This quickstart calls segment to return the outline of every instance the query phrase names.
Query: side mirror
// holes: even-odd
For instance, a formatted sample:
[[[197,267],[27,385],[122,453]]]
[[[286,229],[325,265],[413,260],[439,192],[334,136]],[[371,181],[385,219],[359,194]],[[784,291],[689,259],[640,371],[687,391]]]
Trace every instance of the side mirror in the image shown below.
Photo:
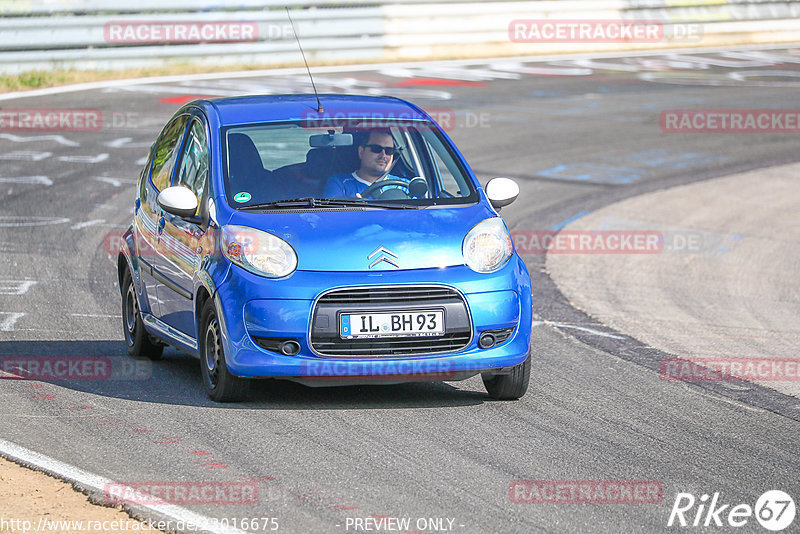
[[[158,205],[167,212],[173,215],[183,218],[194,217],[198,207],[198,202],[194,192],[184,186],[174,186],[167,188],[160,192],[157,198]]]
[[[485,187],[485,192],[491,204],[495,209],[499,210],[503,207],[508,206],[516,200],[520,192],[518,184],[513,179],[498,177],[489,181]]]

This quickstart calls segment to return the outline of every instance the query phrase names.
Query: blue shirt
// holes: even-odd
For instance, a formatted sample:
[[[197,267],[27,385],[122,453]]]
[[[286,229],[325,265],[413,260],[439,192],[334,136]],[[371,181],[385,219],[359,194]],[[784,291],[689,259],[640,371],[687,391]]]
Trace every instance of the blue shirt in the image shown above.
[[[356,194],[361,194],[370,184],[356,177],[355,172],[350,174],[344,173],[336,174],[330,177],[327,182],[325,187],[323,196],[326,198],[337,197],[356,197]],[[408,183],[407,179],[389,174],[381,180],[399,180]],[[386,186],[386,188],[376,190],[379,191],[394,187],[404,189],[405,193],[407,190],[399,186]]]

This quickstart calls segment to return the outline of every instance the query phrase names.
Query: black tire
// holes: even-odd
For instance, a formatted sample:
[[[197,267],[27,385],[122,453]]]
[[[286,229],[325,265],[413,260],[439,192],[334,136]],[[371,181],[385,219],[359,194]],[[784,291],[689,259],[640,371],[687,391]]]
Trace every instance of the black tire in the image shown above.
[[[160,360],[164,346],[153,342],[144,327],[138,301],[130,272],[126,268],[123,278],[122,289],[122,321],[124,337],[128,353],[132,358],[141,359]]]
[[[520,398],[526,393],[529,382],[531,366],[531,355],[529,353],[525,361],[513,367],[509,374],[499,375],[482,374],[482,379],[485,387],[491,398],[498,400],[515,400]]]
[[[200,332],[198,343],[202,374],[204,386],[209,397],[216,402],[234,402],[243,400],[249,392],[249,380],[232,375],[227,367],[217,313],[213,300],[209,299],[205,304],[201,313]]]

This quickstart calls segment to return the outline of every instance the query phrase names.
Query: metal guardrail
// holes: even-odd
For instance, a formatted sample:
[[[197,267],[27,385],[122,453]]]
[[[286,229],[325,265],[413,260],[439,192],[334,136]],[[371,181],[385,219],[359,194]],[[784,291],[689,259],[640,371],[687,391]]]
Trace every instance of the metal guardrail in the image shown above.
[[[776,42],[797,40],[800,35],[800,0],[569,0],[524,1],[516,0],[403,0],[329,0],[139,0],[125,5],[116,0],[0,0],[0,72],[11,73],[62,68],[85,69],[112,69],[185,63],[274,65],[296,63],[301,59],[283,7],[290,6],[297,31],[311,63],[505,55],[523,55],[543,53]],[[657,43],[511,42],[508,25],[515,19],[540,20],[659,20],[669,37]],[[690,40],[676,38],[675,28],[689,24],[699,26],[702,34]]]

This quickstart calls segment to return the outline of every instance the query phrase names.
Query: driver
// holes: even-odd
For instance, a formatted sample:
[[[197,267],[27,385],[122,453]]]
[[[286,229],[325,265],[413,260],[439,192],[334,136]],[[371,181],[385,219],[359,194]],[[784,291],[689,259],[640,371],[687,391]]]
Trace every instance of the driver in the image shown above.
[[[397,150],[391,133],[387,130],[371,130],[369,134],[358,147],[358,155],[360,162],[360,168],[350,174],[344,173],[335,174],[329,178],[326,184],[323,196],[327,198],[334,197],[354,197],[361,198],[361,192],[371,185],[380,180],[398,180],[408,183],[408,179],[389,174],[397,155]],[[389,185],[375,192],[391,188],[398,188],[408,195],[408,190],[402,186]]]

